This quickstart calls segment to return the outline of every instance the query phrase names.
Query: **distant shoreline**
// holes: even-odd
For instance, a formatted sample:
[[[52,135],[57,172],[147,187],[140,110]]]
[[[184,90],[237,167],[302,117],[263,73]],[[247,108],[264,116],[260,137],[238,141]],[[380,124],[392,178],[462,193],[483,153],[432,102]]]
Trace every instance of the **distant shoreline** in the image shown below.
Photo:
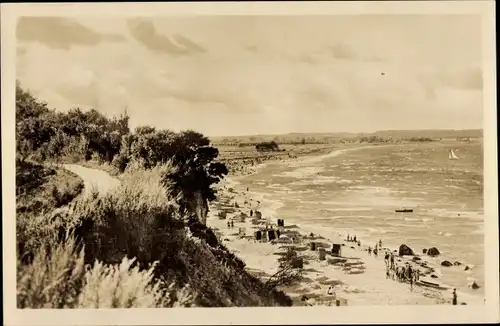
[[[340,145],[325,147],[318,150],[304,153],[296,156],[290,157],[286,155],[270,155],[266,157],[250,158],[236,158],[231,161],[237,162],[241,170],[229,174],[228,178],[237,180],[243,177],[257,173],[259,169],[273,162],[279,162],[283,163],[288,162],[298,162],[309,158],[318,157],[326,157],[339,151],[344,151],[359,150],[369,148],[389,147],[396,146],[401,146],[401,144],[378,144],[368,145],[351,144],[347,145]],[[249,159],[254,161],[254,165],[248,163]],[[261,162],[256,163],[260,158]]]

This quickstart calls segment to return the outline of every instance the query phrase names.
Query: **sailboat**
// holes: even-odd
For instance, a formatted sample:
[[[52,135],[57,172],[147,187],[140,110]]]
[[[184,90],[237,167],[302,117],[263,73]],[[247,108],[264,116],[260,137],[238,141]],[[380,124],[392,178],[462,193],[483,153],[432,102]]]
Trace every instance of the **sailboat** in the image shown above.
[[[452,149],[451,151],[450,149],[449,158],[451,160],[455,160],[459,159],[459,158]]]

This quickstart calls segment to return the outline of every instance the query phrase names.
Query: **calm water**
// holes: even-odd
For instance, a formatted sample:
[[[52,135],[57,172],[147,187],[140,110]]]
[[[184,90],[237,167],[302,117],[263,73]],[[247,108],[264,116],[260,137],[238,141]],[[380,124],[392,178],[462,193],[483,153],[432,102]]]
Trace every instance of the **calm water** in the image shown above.
[[[347,151],[321,157],[309,158],[299,162],[275,162],[262,166],[257,174],[238,178],[246,186],[262,201],[263,211],[267,216],[285,218],[288,224],[294,223],[311,232],[316,232],[328,237],[329,232],[343,232],[356,235],[364,244],[373,245],[380,239],[387,245],[395,248],[404,243],[410,246],[417,254],[421,254],[423,248],[436,247],[443,253],[438,258],[429,260],[439,265],[442,260],[461,261],[464,266],[439,267],[437,272],[442,282],[457,287],[462,291],[484,295],[483,170],[482,144],[440,143],[418,145],[385,146]],[[483,287],[476,291],[468,290],[467,285],[471,280],[475,280]],[[448,151],[453,148],[461,160],[448,160]],[[395,209],[404,207],[414,209],[413,213],[395,213]],[[464,271],[465,264],[473,268],[469,271]]]

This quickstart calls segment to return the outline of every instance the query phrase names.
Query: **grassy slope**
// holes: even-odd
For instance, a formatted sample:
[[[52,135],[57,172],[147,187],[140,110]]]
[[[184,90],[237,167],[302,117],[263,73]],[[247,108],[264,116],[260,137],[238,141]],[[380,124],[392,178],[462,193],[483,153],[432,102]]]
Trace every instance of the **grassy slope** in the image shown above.
[[[50,211],[54,209],[68,204],[82,192],[84,184],[82,179],[73,173],[62,168],[44,166],[33,162],[16,163],[16,204],[17,212],[22,214],[37,213],[44,211]]]
[[[29,220],[20,239],[26,239],[22,249],[24,255],[31,257],[30,262],[19,266],[18,305],[22,307],[138,307],[208,306],[286,306],[291,304],[290,298],[280,291],[264,288],[263,284],[244,270],[244,263],[219,243],[211,230],[196,223],[187,225],[177,213],[177,209],[167,189],[159,183],[162,172],[169,168],[164,166],[149,171],[141,170],[130,171],[121,176],[121,186],[113,192],[104,195],[77,199],[71,212],[58,216],[47,215]],[[74,243],[62,244],[55,240],[50,251],[60,253],[47,259],[44,239],[61,238],[65,231],[72,231],[78,238],[83,239],[85,246],[81,253],[75,247]],[[110,288],[120,287],[122,282],[128,283],[125,297],[115,298],[117,291],[99,292],[102,282],[110,282]],[[41,289],[55,283],[61,288],[48,297],[39,295]],[[124,257],[137,259],[136,272],[130,270],[131,264],[121,267]],[[138,301],[133,287],[142,288],[149,302]],[[93,271],[85,272],[81,266],[94,264],[96,260],[100,262]],[[123,271],[106,279],[105,269]],[[56,271],[65,269],[73,272],[60,276]],[[151,269],[152,264],[156,264],[155,268]]]

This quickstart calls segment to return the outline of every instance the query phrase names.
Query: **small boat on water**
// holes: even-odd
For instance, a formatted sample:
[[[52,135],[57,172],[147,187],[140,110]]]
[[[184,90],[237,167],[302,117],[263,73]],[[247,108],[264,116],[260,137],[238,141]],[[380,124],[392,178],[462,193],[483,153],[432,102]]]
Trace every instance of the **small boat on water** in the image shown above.
[[[408,209],[404,208],[406,209],[396,209],[395,212],[402,213],[409,213],[413,212],[413,209]]]

